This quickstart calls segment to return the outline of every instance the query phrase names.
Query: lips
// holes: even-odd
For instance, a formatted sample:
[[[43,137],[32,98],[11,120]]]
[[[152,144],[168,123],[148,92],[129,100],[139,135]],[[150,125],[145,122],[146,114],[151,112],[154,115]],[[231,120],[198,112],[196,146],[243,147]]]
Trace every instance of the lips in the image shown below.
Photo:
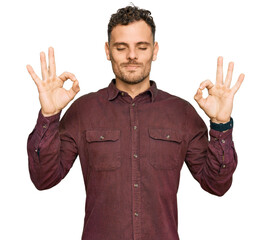
[[[131,67],[131,68],[135,67],[139,67],[139,65],[127,65],[124,67]]]
[[[123,67],[132,66],[140,66],[143,64],[135,61],[130,61],[128,62],[123,63],[119,64]]]
[[[140,66],[138,65],[125,65],[124,67],[128,70],[135,70]]]

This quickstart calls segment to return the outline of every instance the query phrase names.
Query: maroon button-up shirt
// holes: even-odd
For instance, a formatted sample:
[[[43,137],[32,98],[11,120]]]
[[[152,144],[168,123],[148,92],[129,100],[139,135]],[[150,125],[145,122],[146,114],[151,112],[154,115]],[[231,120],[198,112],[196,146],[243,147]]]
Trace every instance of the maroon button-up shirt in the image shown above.
[[[222,133],[210,129],[210,139],[208,143],[208,135],[206,126],[194,109],[187,101],[157,89],[155,82],[151,81],[151,88],[132,99],[128,94],[117,89],[113,80],[108,87],[81,97],[73,103],[59,123],[60,114],[45,118],[40,112],[35,129],[29,136],[28,143],[29,166],[31,178],[36,187],[41,190],[51,188],[62,180],[69,171],[78,155],[80,159],[86,192],[85,219],[82,240],[178,240],[177,201],[177,194],[181,168],[185,161],[193,176],[200,184],[202,188],[213,194],[221,196],[229,189],[232,182],[232,176],[237,164],[237,158],[232,140],[232,129]]]

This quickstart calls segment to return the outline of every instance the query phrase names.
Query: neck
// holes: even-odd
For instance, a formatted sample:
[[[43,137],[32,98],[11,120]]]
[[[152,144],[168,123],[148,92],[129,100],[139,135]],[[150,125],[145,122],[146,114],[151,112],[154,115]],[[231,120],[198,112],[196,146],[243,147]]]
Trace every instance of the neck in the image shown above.
[[[143,92],[150,88],[150,82],[149,78],[144,79],[142,82],[135,84],[128,84],[116,78],[116,87],[121,91],[127,92],[131,97],[133,99],[138,95]]]

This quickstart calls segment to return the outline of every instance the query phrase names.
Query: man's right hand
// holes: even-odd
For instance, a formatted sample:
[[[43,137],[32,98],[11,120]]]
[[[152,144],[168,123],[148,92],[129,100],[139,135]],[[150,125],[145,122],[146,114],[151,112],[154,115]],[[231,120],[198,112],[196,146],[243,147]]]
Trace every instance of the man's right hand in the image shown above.
[[[67,72],[62,73],[60,76],[56,77],[56,69],[54,53],[54,50],[51,46],[48,51],[49,65],[48,70],[47,68],[46,57],[44,52],[40,53],[41,68],[42,76],[42,80],[38,77],[31,66],[27,64],[27,69],[29,73],[34,81],[38,89],[39,93],[39,99],[40,101],[42,114],[47,117],[54,115],[60,112],[75,96],[80,90],[79,83],[74,74]],[[69,79],[74,82],[70,90],[63,89],[64,82]]]

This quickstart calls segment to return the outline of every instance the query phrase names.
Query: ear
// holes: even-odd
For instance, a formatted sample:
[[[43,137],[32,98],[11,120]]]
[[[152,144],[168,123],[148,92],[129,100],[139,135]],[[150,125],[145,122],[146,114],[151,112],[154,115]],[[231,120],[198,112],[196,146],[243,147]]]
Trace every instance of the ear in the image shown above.
[[[157,56],[159,48],[158,42],[155,42],[154,45],[153,55],[153,59],[151,60],[155,61],[157,58]]]
[[[109,44],[107,41],[105,44],[105,51],[107,59],[108,60],[110,61],[111,60],[110,57]]]

